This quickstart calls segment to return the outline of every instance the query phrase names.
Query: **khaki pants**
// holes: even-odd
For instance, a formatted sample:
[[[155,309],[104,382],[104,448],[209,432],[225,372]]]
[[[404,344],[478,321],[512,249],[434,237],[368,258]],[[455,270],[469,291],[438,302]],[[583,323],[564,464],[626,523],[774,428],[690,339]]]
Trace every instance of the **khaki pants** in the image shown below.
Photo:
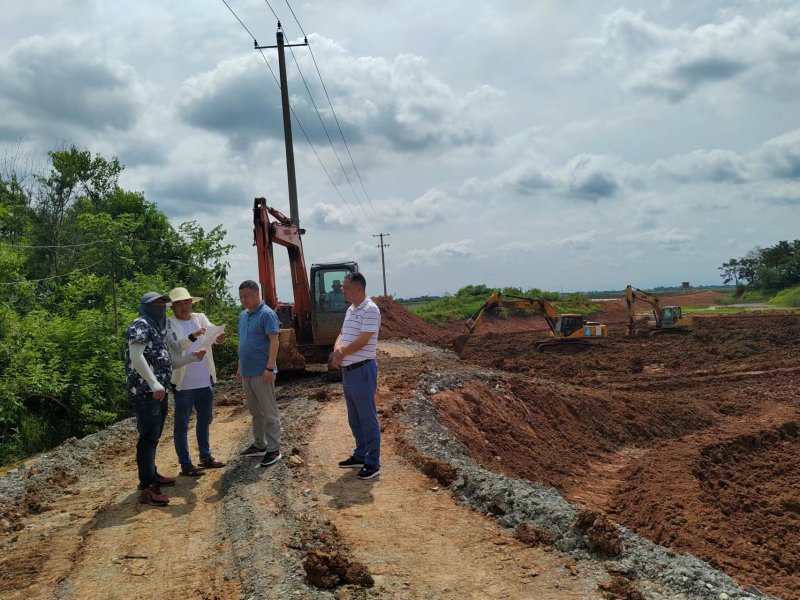
[[[247,405],[252,417],[254,444],[257,448],[266,448],[267,452],[279,450],[280,446],[280,419],[276,399],[276,392],[274,382],[266,385],[260,375],[255,377],[242,377],[243,389],[247,399]]]

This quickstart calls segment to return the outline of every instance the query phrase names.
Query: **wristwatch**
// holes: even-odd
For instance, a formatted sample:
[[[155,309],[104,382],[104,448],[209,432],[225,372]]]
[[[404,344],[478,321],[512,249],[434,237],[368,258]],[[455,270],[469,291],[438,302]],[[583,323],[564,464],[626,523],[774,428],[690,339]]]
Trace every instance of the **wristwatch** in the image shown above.
[[[193,344],[197,339],[192,332],[187,337]]]

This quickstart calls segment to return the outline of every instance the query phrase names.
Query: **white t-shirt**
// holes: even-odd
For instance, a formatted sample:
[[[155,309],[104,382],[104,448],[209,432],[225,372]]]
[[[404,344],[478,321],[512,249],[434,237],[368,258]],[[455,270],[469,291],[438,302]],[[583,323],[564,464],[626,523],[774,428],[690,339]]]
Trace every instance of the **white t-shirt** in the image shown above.
[[[184,376],[180,386],[180,390],[188,390],[204,388],[210,386],[210,374],[206,360],[202,360],[198,362],[192,362],[183,367],[185,370]],[[179,320],[186,336],[195,331],[196,326],[191,319],[186,320]],[[186,355],[199,349],[202,345],[202,341],[199,337],[190,347],[185,350]]]
[[[366,297],[364,301],[357,307],[351,305],[347,310],[341,332],[341,345],[346,346],[356,339],[361,333],[368,332],[372,333],[367,343],[358,352],[344,356],[342,360],[342,367],[362,361],[376,358],[376,350],[381,321],[381,315],[378,306],[372,301],[370,297]]]

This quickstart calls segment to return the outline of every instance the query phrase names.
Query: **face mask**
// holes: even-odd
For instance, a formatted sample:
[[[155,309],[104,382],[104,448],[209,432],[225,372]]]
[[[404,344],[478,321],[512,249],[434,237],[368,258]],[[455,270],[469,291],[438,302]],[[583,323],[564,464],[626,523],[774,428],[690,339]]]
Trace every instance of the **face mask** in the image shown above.
[[[159,330],[163,331],[166,327],[166,306],[162,304],[148,303],[142,306],[143,313],[152,321]]]

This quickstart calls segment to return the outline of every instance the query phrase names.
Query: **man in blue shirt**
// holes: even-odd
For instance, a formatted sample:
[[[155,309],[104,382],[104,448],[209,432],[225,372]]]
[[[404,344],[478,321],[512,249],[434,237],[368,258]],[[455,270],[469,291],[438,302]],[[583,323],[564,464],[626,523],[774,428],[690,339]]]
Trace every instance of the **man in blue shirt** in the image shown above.
[[[275,312],[262,301],[258,284],[248,279],[239,285],[239,298],[244,309],[238,319],[239,349],[239,366],[236,379],[241,382],[247,399],[247,405],[252,417],[254,442],[240,454],[243,456],[263,456],[259,466],[265,467],[274,464],[282,458],[280,450],[280,419],[276,401],[275,380],[277,372],[277,358],[279,343],[280,324]]]

